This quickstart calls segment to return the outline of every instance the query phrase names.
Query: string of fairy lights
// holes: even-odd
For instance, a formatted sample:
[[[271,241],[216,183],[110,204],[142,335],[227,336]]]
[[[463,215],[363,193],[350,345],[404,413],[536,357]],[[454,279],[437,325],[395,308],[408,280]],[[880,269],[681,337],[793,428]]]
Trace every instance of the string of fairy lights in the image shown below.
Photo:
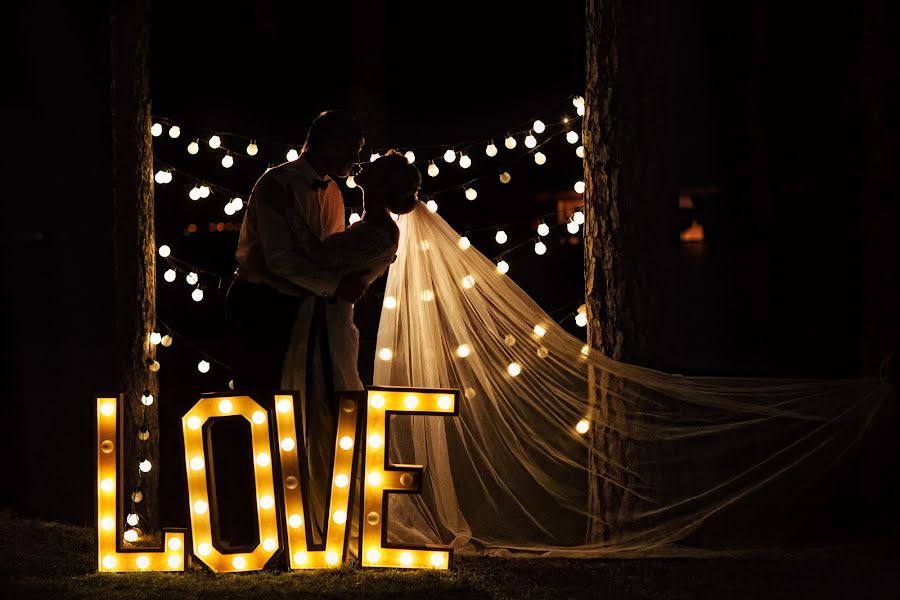
[[[573,148],[575,156],[583,160],[584,152],[577,126],[584,113],[584,100],[579,96],[571,96],[577,117],[566,116],[559,120],[533,118],[508,129],[502,135],[475,140],[410,148],[403,151],[407,161],[420,167],[428,182],[439,182],[459,168],[458,173],[467,173],[481,161],[498,163],[483,173],[420,195],[429,211],[439,211],[438,200],[464,199],[470,202],[479,199],[479,191],[491,180],[505,186],[512,180],[511,167],[529,156],[538,168],[548,163],[547,145],[561,137]],[[298,144],[266,140],[235,133],[197,129],[185,148],[189,155],[198,155],[204,146],[217,153],[221,167],[227,171],[245,159],[270,168],[275,165],[260,151],[279,152],[288,162],[299,159]],[[580,205],[562,215],[557,210],[537,217],[538,224],[532,235],[509,246],[508,223],[466,230],[460,237],[458,245],[463,252],[472,246],[469,234],[493,230],[495,243],[504,248],[492,258],[499,273],[506,274],[510,271],[509,256],[531,245],[536,255],[544,255],[549,250],[544,239],[563,226],[569,235],[577,235],[585,219]],[[223,210],[228,218],[237,215],[247,206],[245,200],[249,195],[191,174],[154,155],[155,181],[159,186],[169,186],[177,177],[191,185],[187,195],[191,202],[200,202],[211,197],[224,198]],[[203,302],[209,292],[224,296],[231,278],[199,267],[173,255],[170,245],[161,243],[157,252],[164,262],[163,280],[168,284],[175,284],[181,275],[194,302]],[[141,517],[136,507],[143,500],[142,477],[153,468],[144,451],[151,436],[146,423],[147,410],[155,400],[148,390],[140,397],[141,425],[138,431],[138,482],[131,495],[131,507],[126,519],[125,542],[136,542],[141,535]],[[214,365],[230,373],[229,366],[203,350],[161,318],[149,339],[151,346],[169,348],[177,337],[200,358],[196,366],[199,373],[208,374]],[[166,117],[156,116],[151,128],[152,137],[159,138],[165,133],[174,141],[182,137],[181,125]],[[584,303],[573,313],[571,303],[564,306],[560,324],[573,316],[577,325],[583,328],[587,322]],[[360,207],[350,206],[346,208],[350,226],[361,219]],[[147,368],[154,373],[161,369],[161,363],[153,358],[147,360]],[[348,190],[357,187],[352,174],[343,181]],[[368,156],[369,162],[377,160],[385,150],[377,149]],[[579,194],[584,193],[584,182],[575,181],[573,190]],[[498,140],[507,154],[520,149],[516,156],[501,156]],[[383,301],[387,307],[392,299],[386,296]],[[558,223],[546,222],[555,217]]]

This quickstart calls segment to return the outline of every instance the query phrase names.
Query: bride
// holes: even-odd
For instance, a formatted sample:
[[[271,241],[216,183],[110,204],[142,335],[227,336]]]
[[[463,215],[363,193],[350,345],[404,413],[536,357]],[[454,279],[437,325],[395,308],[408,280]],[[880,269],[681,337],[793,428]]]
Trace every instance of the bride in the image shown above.
[[[311,488],[311,503],[315,516],[320,517],[324,503],[325,481],[329,473],[335,423],[333,400],[335,391],[359,391],[364,389],[358,373],[359,333],[353,322],[353,304],[337,298],[324,315],[324,331],[318,331],[316,318],[312,323],[301,315],[294,324],[282,371],[281,388],[287,390],[306,390],[301,395],[302,430],[307,442],[310,476],[318,484]],[[336,233],[321,241],[311,240],[310,258],[321,267],[340,276],[357,275],[369,285],[386,271],[396,256],[399,239],[399,230],[390,214],[403,215],[413,210],[418,202],[417,194],[421,183],[421,174],[401,153],[391,150],[372,163],[364,165],[362,172],[354,178],[363,192],[364,210],[362,219],[342,232]]]

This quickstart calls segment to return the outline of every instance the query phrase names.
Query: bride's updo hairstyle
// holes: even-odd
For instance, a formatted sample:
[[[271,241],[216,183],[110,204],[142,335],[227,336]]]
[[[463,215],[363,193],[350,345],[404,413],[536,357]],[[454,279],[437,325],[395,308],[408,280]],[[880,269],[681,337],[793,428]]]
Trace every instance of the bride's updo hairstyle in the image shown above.
[[[405,156],[396,150],[390,150],[365,168],[366,178],[371,186],[376,186],[382,189],[384,193],[386,208],[397,215],[411,212],[415,207],[418,200],[418,191],[421,185],[422,177],[418,169],[412,164],[408,162]]]

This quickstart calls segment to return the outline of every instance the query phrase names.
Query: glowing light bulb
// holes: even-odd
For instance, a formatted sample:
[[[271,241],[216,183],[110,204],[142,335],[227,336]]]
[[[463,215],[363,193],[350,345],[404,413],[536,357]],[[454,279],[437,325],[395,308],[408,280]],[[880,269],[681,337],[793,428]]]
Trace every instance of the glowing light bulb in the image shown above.
[[[448,149],[444,154],[443,156],[444,160],[448,163],[453,163],[456,159],[456,154],[454,150],[450,149]]]
[[[173,551],[177,551],[181,550],[182,546],[182,540],[176,537],[169,538],[168,545],[169,550]]]
[[[218,409],[222,414],[226,414],[230,413],[233,409],[233,403],[228,399],[222,399],[218,405]]]
[[[437,212],[438,208],[438,204],[432,199],[427,201],[426,205],[429,211],[433,212],[433,213]]]
[[[577,424],[575,428],[578,433],[583,434],[587,433],[590,427],[589,421],[582,419]]]
[[[238,555],[233,558],[232,563],[234,568],[240,570],[244,569],[246,566],[246,559],[242,556]]]
[[[326,563],[330,565],[334,565],[338,563],[339,557],[337,553],[332,551],[326,553]]]
[[[222,166],[227,169],[232,167],[234,163],[234,159],[233,158],[230,154],[226,154],[222,159],[221,162]]]
[[[152,469],[152,464],[149,460],[145,459],[139,463],[139,468],[141,472],[147,473],[151,471]]]
[[[229,203],[227,204],[226,204],[224,208],[224,213],[225,211],[226,215],[231,216],[235,214],[235,211],[233,206]]]
[[[467,358],[471,353],[471,347],[467,344],[462,344],[458,346],[456,352],[457,356],[461,358]]]
[[[202,360],[198,363],[197,367],[199,372],[204,374],[210,371],[210,364],[207,360]]]
[[[507,367],[507,371],[509,375],[514,377],[518,376],[521,372],[521,364],[514,362]]]
[[[199,145],[196,140],[190,143],[187,148],[188,153],[192,155],[196,155],[199,151]]]
[[[251,418],[252,422],[257,425],[261,425],[265,423],[266,419],[265,412],[257,410],[252,413]]]
[[[158,123],[154,123],[151,128],[151,133],[153,137],[158,137],[162,134],[163,130],[163,129],[162,125]]]
[[[243,208],[244,204],[243,200],[239,197],[236,197],[231,200],[231,203],[235,210],[235,212],[239,211]]]
[[[168,335],[163,336],[161,340],[161,342],[162,346],[166,347],[170,347],[173,343],[173,339],[170,335],[166,334]]]
[[[195,285],[198,283],[199,279],[198,274],[195,272],[189,272],[186,276],[186,282],[190,285]]]
[[[588,319],[586,314],[578,314],[575,319],[576,325],[580,327],[584,327],[587,325]]]
[[[584,224],[585,220],[585,218],[584,214],[581,210],[577,210],[572,216],[573,220],[576,224],[580,225]]]
[[[368,445],[373,448],[378,448],[382,446],[383,441],[380,435],[375,433],[368,436]]]
[[[393,351],[389,348],[382,348],[379,352],[379,358],[383,361],[390,361],[393,356]]]
[[[367,481],[370,486],[377,486],[381,485],[382,479],[381,474],[377,472],[372,472],[367,476]]]
[[[167,560],[168,566],[173,569],[178,569],[181,565],[181,557],[178,555],[171,555]]]
[[[202,420],[197,416],[190,416],[187,421],[187,425],[190,430],[196,430],[200,428],[202,424]]]
[[[408,395],[404,400],[404,406],[409,410],[415,409],[418,405],[419,399],[414,395]]]
[[[526,137],[525,140],[525,144],[527,148],[531,149],[535,148],[537,144],[537,140],[533,134],[529,133]]]
[[[580,106],[584,106],[584,101],[583,97],[577,95],[573,97],[572,101],[573,105],[577,108]]]
[[[468,155],[464,154],[460,156],[459,163],[460,167],[464,169],[468,169],[471,166],[472,162]]]
[[[154,403],[154,398],[152,394],[146,393],[142,395],[141,400],[142,404],[146,406],[150,406]]]
[[[496,145],[492,142],[487,145],[485,150],[487,157],[494,157],[498,154],[498,150]]]
[[[161,366],[159,362],[155,360],[149,365],[149,370],[152,372],[157,372],[160,370]]]
[[[507,136],[504,141],[504,144],[507,149],[511,150],[515,148],[517,144],[515,138],[511,136]]]
[[[576,113],[580,116],[584,116],[585,112],[585,105],[581,105],[576,108]]]
[[[258,147],[255,141],[251,141],[251,142],[246,148],[246,153],[250,156],[256,156],[258,153]]]
[[[298,153],[295,149],[291,148],[286,154],[286,160],[290,162],[294,162],[295,161],[299,158],[299,154]]]
[[[433,567],[437,568],[441,567],[444,563],[444,555],[437,553],[431,555],[430,561]]]
[[[155,173],[154,180],[159,184],[165,184],[170,182],[169,175],[166,171],[160,170]]]
[[[219,148],[221,145],[221,138],[217,135],[213,135],[209,140],[209,144],[210,148],[215,149]]]
[[[292,403],[290,399],[285,398],[280,400],[279,400],[276,406],[279,412],[286,413],[290,411],[292,407]]]
[[[575,191],[580,194],[583,194],[585,190],[585,185],[583,181],[577,181],[573,186]]]
[[[102,491],[107,492],[113,491],[115,487],[115,481],[111,478],[105,478],[101,480],[100,487]]]
[[[161,336],[162,335],[157,332],[151,332],[149,340],[152,345],[156,345],[160,344],[161,340]]]
[[[164,277],[165,281],[170,283],[174,282],[177,277],[177,272],[173,269],[169,269],[164,273]]]
[[[545,155],[541,152],[537,152],[534,156],[535,163],[538,165],[544,165],[546,162],[546,155]]]
[[[501,229],[497,231],[495,237],[495,241],[499,244],[504,244],[508,241],[508,237],[504,230]]]
[[[544,255],[547,251],[547,246],[541,241],[539,241],[535,243],[534,250],[537,255]]]
[[[578,142],[579,138],[579,137],[578,133],[573,130],[570,130],[566,135],[566,139],[570,144],[574,144]]]
[[[116,561],[115,557],[111,555],[106,555],[103,559],[102,563],[104,568],[109,569],[113,569],[116,565]]]
[[[579,145],[576,149],[576,155],[580,158],[584,158],[584,149],[583,145]]]
[[[307,553],[301,551],[296,553],[293,558],[295,563],[302,565],[307,563],[308,559]]]
[[[301,516],[297,514],[291,514],[288,520],[289,527],[296,529],[302,526],[303,521]]]
[[[465,236],[463,236],[459,239],[458,244],[459,248],[463,250],[467,250],[471,245],[470,240]]]
[[[150,560],[147,556],[141,555],[136,560],[136,566],[140,569],[147,569],[150,565]]]
[[[374,162],[380,158],[381,156],[378,152],[374,152],[370,154],[370,158],[369,160],[370,162]]]
[[[196,288],[192,293],[192,298],[195,302],[199,302],[202,301],[203,297],[203,293],[202,289],[198,288]]]
[[[198,186],[194,186],[189,192],[189,196],[191,200],[196,201],[200,199],[201,198],[201,194],[200,189]]]
[[[351,225],[352,225],[360,221],[361,219],[360,215],[356,212],[352,212],[349,217],[347,222]]]
[[[260,507],[267,510],[270,509],[274,506],[274,498],[271,496],[265,495],[260,498]]]
[[[448,395],[443,395],[438,398],[437,405],[442,410],[449,410],[452,406],[452,397]]]
[[[407,567],[411,565],[413,561],[412,555],[408,552],[401,553],[399,558],[400,562],[403,566],[407,566]]]
[[[545,124],[540,120],[536,120],[533,124],[533,131],[538,134],[544,133],[545,129]]]
[[[211,190],[207,185],[201,185],[199,188],[200,198],[206,198],[210,196]]]
[[[463,278],[462,283],[463,287],[467,289],[471,289],[475,284],[475,280],[473,276],[469,275],[468,275]]]
[[[369,563],[377,563],[380,558],[380,552],[375,549],[371,549],[366,553],[366,557]]]
[[[416,157],[415,153],[411,150],[405,153],[405,157],[409,164],[415,163]]]
[[[339,443],[340,448],[346,451],[352,449],[354,442],[353,438],[348,436],[344,436],[340,438]]]
[[[345,474],[338,474],[335,478],[335,484],[338,488],[342,488],[346,487],[349,483],[349,477]]]
[[[295,446],[295,442],[293,438],[287,437],[281,440],[281,448],[285,451],[289,452],[294,450]]]
[[[357,184],[353,175],[349,175],[345,180],[345,184],[349,189],[353,189],[357,187]]]
[[[436,177],[439,173],[440,171],[436,164],[433,163],[435,162],[431,162],[428,167],[427,170],[427,174],[432,177]]]
[[[573,235],[578,233],[579,229],[579,225],[573,221],[569,221],[566,227],[568,232]]]
[[[500,274],[504,274],[508,273],[510,267],[506,260],[500,260],[497,264],[496,269]]]
[[[511,177],[509,173],[505,171],[504,171],[499,176],[501,183],[506,184],[507,184],[511,181]]]
[[[384,397],[380,394],[376,394],[371,396],[370,403],[374,408],[380,409],[384,407],[385,401]]]
[[[477,191],[473,188],[469,187],[470,188],[465,188],[465,196],[467,200],[472,201],[476,199],[478,194],[477,195]]]
[[[544,236],[548,235],[550,230],[549,226],[545,223],[541,222],[537,228],[537,232],[539,236]]]
[[[198,457],[193,457],[190,461],[190,468],[194,471],[200,471],[204,469],[205,463],[202,457],[196,456]]]
[[[268,467],[271,463],[271,458],[269,454],[265,452],[260,452],[256,457],[256,462],[258,466],[263,467]]]
[[[197,548],[197,552],[199,556],[203,557],[207,556],[211,554],[212,548],[211,544],[205,542],[199,544]]]
[[[139,517],[136,513],[131,513],[126,516],[126,521],[130,526],[134,527],[138,525],[139,523]]]
[[[105,530],[112,530],[115,526],[115,522],[114,518],[110,517],[104,517],[101,521],[101,528]]]
[[[264,540],[262,545],[264,550],[268,552],[272,552],[276,549],[278,544],[276,540],[272,538],[268,538]]]
[[[534,326],[533,330],[535,334],[539,337],[543,337],[546,333],[546,329],[542,326],[538,324]]]

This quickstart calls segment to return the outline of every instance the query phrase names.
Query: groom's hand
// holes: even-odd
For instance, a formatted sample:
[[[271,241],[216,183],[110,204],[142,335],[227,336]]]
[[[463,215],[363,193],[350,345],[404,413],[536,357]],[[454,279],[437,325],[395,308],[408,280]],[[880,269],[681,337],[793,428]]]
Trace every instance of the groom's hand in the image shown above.
[[[342,278],[335,291],[335,296],[352,303],[359,299],[366,290],[367,286],[363,276],[367,271],[362,270],[349,273]]]

